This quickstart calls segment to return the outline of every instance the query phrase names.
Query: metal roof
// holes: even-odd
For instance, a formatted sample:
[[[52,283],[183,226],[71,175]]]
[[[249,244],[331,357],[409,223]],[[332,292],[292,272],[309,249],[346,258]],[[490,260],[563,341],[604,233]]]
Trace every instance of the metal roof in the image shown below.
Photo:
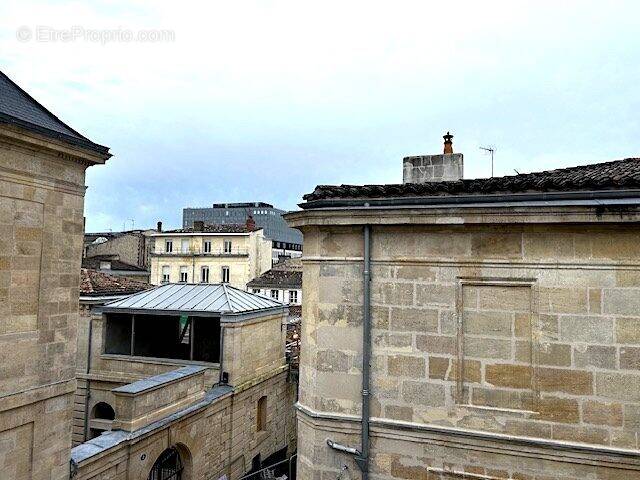
[[[286,306],[281,302],[238,289],[225,284],[197,284],[175,283],[164,285],[132,295],[126,298],[105,304],[101,311],[108,312],[132,312],[147,313],[158,312],[187,314],[191,313],[206,316],[247,314],[266,310],[281,309]]]

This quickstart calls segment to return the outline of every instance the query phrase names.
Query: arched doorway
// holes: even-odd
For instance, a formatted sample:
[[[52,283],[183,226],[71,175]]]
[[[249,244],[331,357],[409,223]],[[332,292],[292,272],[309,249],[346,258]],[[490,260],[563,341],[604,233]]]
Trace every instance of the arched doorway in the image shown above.
[[[184,468],[183,461],[177,447],[170,447],[162,452],[154,464],[148,476],[148,480],[188,480],[183,476]]]

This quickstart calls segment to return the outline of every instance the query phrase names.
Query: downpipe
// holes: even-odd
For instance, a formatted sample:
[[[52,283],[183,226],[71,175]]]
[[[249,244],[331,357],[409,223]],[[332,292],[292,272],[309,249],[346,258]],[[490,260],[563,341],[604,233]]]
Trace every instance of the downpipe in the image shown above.
[[[83,436],[84,443],[88,440],[89,406],[91,395],[91,381],[89,377],[91,369],[92,340],[93,320],[91,313],[90,315],[88,329],[88,343],[87,347],[86,370],[86,385],[85,392],[84,413]]]
[[[363,307],[363,340],[362,401],[361,442],[361,446],[360,450],[340,444],[329,439],[327,441],[327,445],[334,450],[349,454],[353,456],[355,461],[362,473],[362,480],[368,480],[369,474],[369,458],[370,436],[369,428],[370,418],[370,395],[371,355],[371,316],[370,311],[371,275],[371,254],[370,250],[371,238],[371,225],[365,225],[363,234],[364,248],[363,289],[364,294]]]

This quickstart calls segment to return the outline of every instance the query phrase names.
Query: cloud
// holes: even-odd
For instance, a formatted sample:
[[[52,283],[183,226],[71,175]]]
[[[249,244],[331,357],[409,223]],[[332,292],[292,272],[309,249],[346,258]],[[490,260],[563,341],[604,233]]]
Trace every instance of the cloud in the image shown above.
[[[1,68],[54,113],[93,140],[110,146],[115,156],[106,166],[89,168],[86,213],[88,230],[117,228],[133,217],[137,226],[152,225],[161,218],[169,225],[180,225],[182,207],[204,205],[217,201],[263,200],[290,209],[318,183],[400,182],[402,156],[440,151],[442,134],[449,129],[455,134],[454,148],[465,153],[465,174],[469,177],[489,175],[490,162],[477,147],[484,144],[497,145],[496,174],[504,174],[640,155],[637,112],[640,101],[637,24],[640,7],[636,2],[567,1],[563,2],[351,2],[249,1],[237,2],[26,1],[2,3],[0,12],[5,28],[0,36]],[[66,29],[146,31],[167,29],[175,34],[172,42],[89,41],[19,42],[15,33],[20,26]]]

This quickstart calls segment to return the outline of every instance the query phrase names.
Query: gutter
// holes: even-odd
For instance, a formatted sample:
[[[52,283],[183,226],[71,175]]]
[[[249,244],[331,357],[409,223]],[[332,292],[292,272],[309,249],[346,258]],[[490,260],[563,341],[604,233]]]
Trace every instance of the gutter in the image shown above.
[[[525,193],[491,194],[459,195],[412,196],[402,197],[374,198],[330,198],[308,201],[298,205],[304,210],[311,210],[324,208],[351,207],[424,206],[422,205],[458,206],[468,204],[489,204],[513,202],[575,200],[590,201],[612,199],[636,199],[640,204],[640,189],[635,189],[625,190],[579,191],[567,192],[547,192]]]
[[[369,476],[370,424],[370,410],[371,330],[370,300],[371,286],[371,255],[370,251],[371,239],[371,225],[365,225],[363,233],[364,251],[363,288],[364,292],[363,307],[363,338],[362,397],[361,443],[361,448],[349,447],[327,439],[327,445],[334,450],[352,455],[362,474],[362,480],[368,480]]]

